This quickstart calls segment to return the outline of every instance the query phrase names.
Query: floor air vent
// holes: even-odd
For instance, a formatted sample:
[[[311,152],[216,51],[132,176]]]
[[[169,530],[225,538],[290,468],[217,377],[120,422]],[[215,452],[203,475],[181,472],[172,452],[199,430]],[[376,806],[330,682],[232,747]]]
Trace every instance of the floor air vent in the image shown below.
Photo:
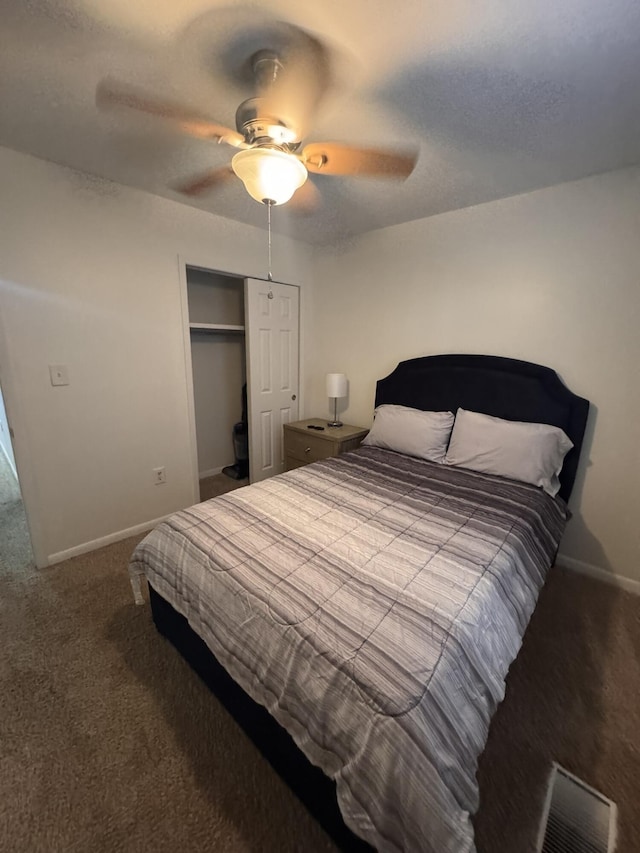
[[[538,843],[538,853],[613,853],[615,845],[617,810],[614,803],[555,763],[552,770],[543,814]]]

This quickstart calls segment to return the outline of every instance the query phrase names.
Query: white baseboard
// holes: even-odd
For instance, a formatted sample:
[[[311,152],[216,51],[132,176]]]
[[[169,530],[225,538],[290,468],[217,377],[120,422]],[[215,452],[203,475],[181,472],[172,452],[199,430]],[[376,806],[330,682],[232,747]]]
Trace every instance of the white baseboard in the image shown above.
[[[201,480],[218,474],[222,472],[223,468],[229,466],[223,466],[215,468],[199,472],[199,479]]]
[[[640,581],[624,576],[618,575],[599,567],[564,555],[560,553],[555,561],[557,565],[588,576],[607,583],[637,595],[640,595]]]
[[[163,521],[170,517],[170,515],[164,516],[105,536],[79,545],[63,551],[52,554],[48,556],[48,565],[53,565],[73,557],[81,555],[98,549],[122,540],[153,529]]]

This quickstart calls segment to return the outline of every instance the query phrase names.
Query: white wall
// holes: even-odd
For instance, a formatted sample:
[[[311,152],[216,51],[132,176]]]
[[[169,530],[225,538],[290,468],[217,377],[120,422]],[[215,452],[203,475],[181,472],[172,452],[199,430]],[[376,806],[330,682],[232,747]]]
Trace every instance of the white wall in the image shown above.
[[[329,413],[323,382],[326,371],[346,372],[350,380],[350,398],[342,416],[347,423],[370,425],[376,379],[388,374],[400,360],[440,352],[490,353],[538,362],[554,368],[573,391],[593,401],[582,466],[572,501],[573,513],[561,550],[565,559],[640,580],[640,527],[636,519],[640,498],[640,216],[640,169],[629,169],[374,232],[338,249],[316,252],[316,311],[314,317],[314,361],[308,365],[307,411],[321,416]]]
[[[0,210],[0,379],[14,418],[16,456],[39,564],[153,520],[192,502],[191,453],[179,261],[254,277],[265,276],[266,233],[174,202],[120,186],[5,149],[0,149],[0,172],[3,176]],[[276,235],[273,248],[274,278],[310,287],[309,250],[303,245]],[[67,364],[70,386],[51,387],[47,365]],[[167,483],[158,487],[152,483],[152,467],[166,465]],[[23,476],[21,459],[28,461],[29,474]]]

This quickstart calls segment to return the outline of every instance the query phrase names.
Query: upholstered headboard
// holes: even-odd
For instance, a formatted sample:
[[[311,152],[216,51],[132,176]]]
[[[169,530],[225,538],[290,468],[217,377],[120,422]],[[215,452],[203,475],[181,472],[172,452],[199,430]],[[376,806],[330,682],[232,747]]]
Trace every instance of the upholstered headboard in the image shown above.
[[[552,369],[525,361],[495,356],[454,354],[423,357],[401,362],[391,374],[377,382],[375,404],[399,404],[423,410],[456,412],[458,407],[510,420],[546,423],[562,428],[574,444],[574,448],[566,456],[560,478],[561,485],[560,496],[568,501],[574,484],[589,408],[589,402],[571,392]]]

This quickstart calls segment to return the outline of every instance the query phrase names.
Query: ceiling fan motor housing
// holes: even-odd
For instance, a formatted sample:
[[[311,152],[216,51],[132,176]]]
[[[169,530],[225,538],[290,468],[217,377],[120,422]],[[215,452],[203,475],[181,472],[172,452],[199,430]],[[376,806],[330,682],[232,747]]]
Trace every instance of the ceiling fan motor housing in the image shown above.
[[[256,144],[273,144],[279,146],[286,146],[286,150],[293,151],[297,149],[300,143],[294,130],[284,121],[280,118],[266,115],[263,105],[263,99],[259,98],[250,98],[241,103],[236,112],[236,128],[244,137],[246,142],[251,145]]]

